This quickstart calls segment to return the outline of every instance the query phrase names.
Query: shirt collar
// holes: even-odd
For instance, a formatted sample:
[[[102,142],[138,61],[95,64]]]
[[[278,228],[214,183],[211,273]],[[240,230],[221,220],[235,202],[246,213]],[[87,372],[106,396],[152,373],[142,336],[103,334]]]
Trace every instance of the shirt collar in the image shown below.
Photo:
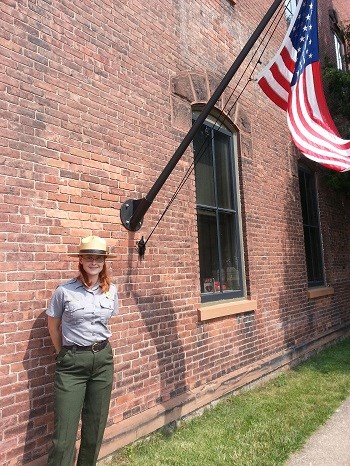
[[[75,288],[77,289],[83,287],[86,291],[95,292],[100,288],[100,282],[98,281],[94,286],[90,288],[86,287],[80,279],[81,278],[76,278]]]

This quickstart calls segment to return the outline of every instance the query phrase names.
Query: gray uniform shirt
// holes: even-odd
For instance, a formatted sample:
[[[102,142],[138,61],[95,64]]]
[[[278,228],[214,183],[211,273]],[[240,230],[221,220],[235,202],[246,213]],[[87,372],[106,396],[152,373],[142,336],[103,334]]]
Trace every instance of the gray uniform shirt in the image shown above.
[[[52,317],[61,319],[62,323],[62,345],[72,345],[87,346],[110,337],[111,333],[108,327],[108,320],[114,315],[118,314],[118,298],[115,284],[111,284],[109,291],[102,293],[99,284],[97,284],[91,288],[86,288],[79,279],[75,278],[57,287],[52,297],[48,308],[46,314]]]

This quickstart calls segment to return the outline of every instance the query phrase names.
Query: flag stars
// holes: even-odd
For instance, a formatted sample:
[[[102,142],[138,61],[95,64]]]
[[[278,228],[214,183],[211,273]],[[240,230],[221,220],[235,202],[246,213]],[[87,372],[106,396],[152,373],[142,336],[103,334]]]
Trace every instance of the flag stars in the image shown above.
[[[300,75],[309,64],[318,59],[318,50],[314,47],[317,42],[317,27],[316,8],[314,7],[313,0],[300,0],[301,8],[297,14],[299,18],[295,18],[294,24],[291,25],[290,36],[294,49],[296,55],[295,60],[295,71],[299,69]],[[294,77],[293,80],[295,82]]]

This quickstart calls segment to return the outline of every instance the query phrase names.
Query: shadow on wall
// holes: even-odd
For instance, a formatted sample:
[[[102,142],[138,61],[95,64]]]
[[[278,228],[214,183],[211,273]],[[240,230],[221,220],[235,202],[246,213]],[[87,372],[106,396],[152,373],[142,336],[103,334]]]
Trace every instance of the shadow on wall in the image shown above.
[[[165,413],[167,408],[167,401],[187,391],[185,355],[181,340],[178,334],[175,308],[168,296],[163,294],[163,284],[159,283],[159,292],[157,292],[155,282],[147,281],[147,283],[152,284],[152,292],[142,296],[138,282],[137,277],[142,275],[133,269],[135,249],[131,248],[127,263],[126,284],[126,296],[135,299],[137,309],[136,323],[134,327],[132,318],[128,323],[124,341],[120,344],[125,348],[129,348],[129,361],[127,365],[123,364],[123,374],[127,374],[121,381],[117,381],[117,388],[132,394],[130,407],[122,413],[125,419],[142,412],[155,405],[164,404]],[[152,273],[145,269],[139,268],[141,272]],[[139,322],[139,316],[141,316],[144,326]]]
[[[305,341],[313,338],[315,331],[315,325],[312,313],[308,307],[307,296],[307,280],[305,256],[304,237],[301,207],[301,201],[299,195],[298,157],[297,151],[291,145],[286,148],[286,156],[290,158],[292,176],[289,182],[285,184],[285,192],[282,199],[281,213],[286,220],[284,229],[280,237],[280,247],[282,252],[281,259],[281,269],[283,269],[283,280],[281,280],[282,288],[278,295],[278,301],[277,301],[279,313],[277,325],[277,330],[281,332],[286,349],[293,351],[298,345],[301,340]]]
[[[33,324],[23,361],[23,365],[27,372],[28,392],[28,398],[29,411],[21,415],[26,417],[23,419],[27,424],[26,436],[24,441],[23,464],[27,463],[37,458],[42,457],[47,453],[51,438],[51,434],[53,423],[53,387],[55,363],[54,350],[50,340],[47,328],[46,314],[44,310],[36,319]]]

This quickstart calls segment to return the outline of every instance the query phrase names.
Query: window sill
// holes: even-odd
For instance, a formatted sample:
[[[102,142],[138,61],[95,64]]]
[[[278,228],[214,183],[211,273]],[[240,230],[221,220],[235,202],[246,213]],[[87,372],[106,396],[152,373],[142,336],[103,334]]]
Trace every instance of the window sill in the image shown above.
[[[334,288],[332,287],[316,287],[314,288],[309,288],[307,291],[307,296],[309,299],[313,299],[315,298],[329,296],[334,294]]]
[[[212,304],[204,305],[198,309],[198,321],[204,321],[226,316],[231,315],[254,311],[257,309],[257,301],[255,300],[243,299],[245,300],[231,301]]]

